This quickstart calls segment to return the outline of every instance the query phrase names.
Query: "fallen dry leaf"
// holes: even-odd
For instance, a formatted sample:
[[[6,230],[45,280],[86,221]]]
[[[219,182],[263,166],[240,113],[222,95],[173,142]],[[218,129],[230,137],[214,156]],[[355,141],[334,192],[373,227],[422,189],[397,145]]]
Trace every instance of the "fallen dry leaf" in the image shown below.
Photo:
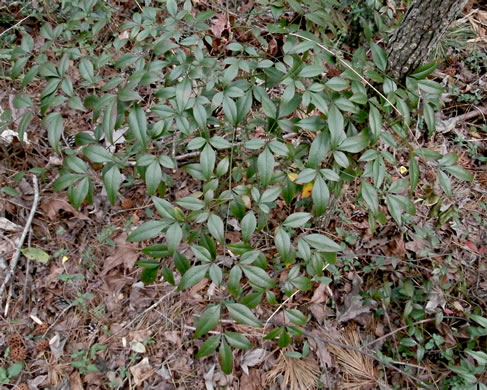
[[[150,364],[148,358],[145,358],[136,365],[132,367],[130,367],[130,371],[134,379],[135,385],[137,386],[141,384],[152,376],[156,371]]]
[[[84,389],[82,381],[80,375],[78,371],[74,371],[70,376],[70,389],[73,390],[82,390]]]
[[[9,231],[13,232],[22,230],[22,227],[12,222],[6,218],[2,217],[0,217],[0,230]]]
[[[266,355],[266,351],[264,349],[260,348],[258,349],[252,350],[246,353],[243,358],[240,364],[241,367],[245,374],[249,375],[249,372],[248,367],[252,367],[255,366],[263,361]]]
[[[131,270],[135,264],[140,254],[138,249],[138,245],[134,243],[130,243],[126,242],[127,234],[123,233],[114,239],[115,245],[116,243],[115,251],[113,254],[105,259],[103,269],[100,275],[105,275],[112,269],[122,264],[123,264],[126,269]]]
[[[79,212],[64,199],[54,198],[45,198],[41,203],[40,207],[47,216],[51,221],[55,221],[59,212],[63,210],[74,215],[74,217],[84,220],[91,220],[83,214]]]
[[[251,369],[249,375],[248,375],[244,373],[240,378],[240,390],[258,390],[262,389],[262,379],[260,374],[260,370],[255,369]]]
[[[312,297],[310,301],[310,303],[317,304],[323,303],[327,301],[328,300],[327,291],[327,287],[329,287],[325,284],[321,283],[315,290]]]
[[[228,25],[228,21],[227,16],[225,13],[221,13],[216,20],[211,28],[211,32],[217,37],[221,37],[224,30],[227,29]]]

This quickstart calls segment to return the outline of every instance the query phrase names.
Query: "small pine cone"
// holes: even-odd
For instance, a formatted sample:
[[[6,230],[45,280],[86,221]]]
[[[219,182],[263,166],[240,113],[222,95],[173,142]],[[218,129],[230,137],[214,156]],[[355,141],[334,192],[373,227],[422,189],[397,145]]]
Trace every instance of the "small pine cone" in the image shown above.
[[[23,346],[17,346],[11,348],[9,357],[14,361],[22,361],[26,360],[27,356],[27,351],[25,347]]]
[[[9,335],[6,342],[7,346],[11,347],[12,348],[16,347],[20,347],[24,345],[24,338],[19,333],[15,333],[10,335]]]
[[[27,384],[23,383],[19,384],[16,388],[16,390],[29,390],[29,388]]]
[[[35,345],[36,347],[36,351],[39,352],[43,352],[48,350],[49,348],[49,340],[45,339],[41,339],[37,341]]]
[[[39,324],[35,327],[34,332],[35,335],[42,335],[48,330],[49,326],[47,323],[42,323],[40,324]]]

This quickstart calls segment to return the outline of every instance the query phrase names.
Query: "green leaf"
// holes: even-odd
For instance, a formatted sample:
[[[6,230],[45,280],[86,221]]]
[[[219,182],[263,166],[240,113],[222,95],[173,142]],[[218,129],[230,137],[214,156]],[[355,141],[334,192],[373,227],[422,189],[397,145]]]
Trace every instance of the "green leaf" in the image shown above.
[[[471,181],[473,180],[473,175],[465,169],[459,166],[455,165],[451,166],[441,168],[460,180]]]
[[[448,153],[441,158],[437,163],[445,167],[455,165],[458,160],[458,156],[457,154],[452,152],[453,153]]]
[[[338,149],[345,152],[354,153],[358,153],[365,149],[367,146],[369,142],[368,138],[363,134],[358,135],[346,138],[339,146]]]
[[[412,73],[409,76],[413,77],[418,80],[424,79],[428,76],[434,72],[437,67],[437,63],[435,62],[430,62],[419,67]]]
[[[160,215],[164,218],[166,218],[170,220],[176,220],[174,208],[169,202],[164,199],[163,199],[153,196],[152,199],[157,210]]]
[[[220,319],[220,314],[221,310],[220,305],[210,305],[199,318],[197,322],[197,326],[193,338],[198,338],[206,334],[211,330],[215,328],[218,323]]]
[[[370,44],[372,53],[372,58],[375,64],[381,71],[385,72],[385,71],[387,67],[387,56],[385,50],[373,42]]]
[[[241,267],[246,277],[254,284],[260,287],[267,288],[273,288],[275,285],[274,281],[270,277],[263,269],[255,266],[247,265],[242,265]]]
[[[200,129],[206,129],[207,119],[207,114],[206,110],[202,104],[198,103],[196,103],[193,107],[193,116]]]
[[[480,351],[466,351],[466,353],[473,357],[480,365],[487,365],[487,353]]]
[[[377,215],[379,211],[378,196],[377,191],[374,186],[373,186],[368,182],[366,180],[362,180],[361,191],[362,196],[363,198],[374,215]]]
[[[275,164],[274,158],[269,148],[267,146],[259,156],[257,160],[257,168],[261,185],[265,187],[269,184],[272,178],[273,173]]]
[[[210,144],[206,144],[200,156],[200,164],[201,170],[206,180],[209,180],[213,174],[213,172],[215,165],[216,158],[216,154]]]
[[[169,13],[172,17],[175,17],[177,13],[177,1],[175,0],[167,0],[166,3],[166,7]]]
[[[339,110],[335,105],[332,105],[328,113],[328,126],[330,130],[331,136],[331,142],[333,146],[337,146],[341,144],[346,138],[344,130],[344,120],[343,116]]]
[[[298,310],[296,309],[289,309],[285,311],[288,317],[291,322],[297,325],[302,326],[306,324],[307,320],[306,316]]]
[[[348,82],[342,78],[340,77],[333,77],[332,79],[328,80],[325,84],[327,87],[335,91],[339,92],[343,90],[348,88]]]
[[[312,193],[312,197],[313,203],[315,210],[316,215],[322,215],[325,211],[328,204],[330,195],[328,187],[324,180],[319,176],[318,176],[313,186]]]
[[[105,189],[107,193],[108,198],[111,204],[114,205],[116,200],[118,191],[120,187],[120,185],[123,180],[118,167],[117,166],[113,166],[104,174],[103,178]]]
[[[108,105],[105,111],[103,119],[103,128],[106,139],[113,145],[113,132],[116,122],[118,113],[117,108],[117,103],[116,99],[113,99],[112,103]]]
[[[209,272],[209,276],[212,281],[216,286],[220,286],[223,280],[223,273],[219,265],[213,263],[210,267]]]
[[[55,112],[48,115],[45,120],[45,124],[47,125],[48,131],[48,137],[49,143],[54,150],[58,153],[60,153],[59,142],[64,131],[64,126],[63,119],[60,113]]]
[[[324,69],[322,65],[307,65],[299,72],[298,77],[309,78],[317,76],[324,72]]]
[[[416,155],[425,159],[434,161],[439,160],[443,157],[440,153],[427,148],[419,148],[414,151],[415,155]]]
[[[246,242],[250,241],[251,237],[255,230],[257,225],[257,220],[253,212],[249,211],[244,217],[241,222],[241,227],[242,239]]]
[[[281,191],[281,187],[277,186],[273,186],[275,187],[271,187],[266,190],[265,190],[260,199],[261,204],[262,203],[267,203],[272,202],[277,199]]]
[[[174,286],[176,284],[174,278],[174,276],[172,270],[165,266],[164,265],[161,272],[164,279],[165,280],[169,283]]]
[[[13,188],[6,186],[2,186],[0,190],[6,194],[11,196],[14,197],[18,197],[22,194],[20,192]]]
[[[178,223],[173,223],[168,229],[166,232],[166,242],[170,253],[174,253],[178,248],[181,242],[183,235],[183,233],[182,229]]]
[[[190,98],[192,89],[191,85],[191,81],[187,78],[185,78],[182,82],[178,83],[177,87],[176,88],[176,105],[179,113],[181,113],[185,110]]]
[[[89,192],[90,180],[88,177],[83,177],[80,182],[79,182],[75,188],[72,188],[72,196],[70,199],[73,205],[76,209],[79,209],[83,200],[85,200]]]
[[[50,259],[50,255],[42,249],[29,247],[30,248],[25,248],[21,249],[22,254],[27,258],[32,261],[36,261],[43,264],[47,264]]]
[[[201,200],[191,196],[188,196],[175,201],[175,203],[184,208],[190,210],[197,211],[195,210],[200,210],[204,208],[204,202]]]
[[[174,264],[178,271],[182,274],[184,274],[191,266],[190,262],[189,261],[184,255],[179,252],[176,252],[174,256]]]
[[[153,283],[157,278],[158,273],[159,269],[158,267],[155,267],[151,268],[144,268],[141,273],[140,278],[140,279],[144,284],[145,285]]]
[[[20,375],[23,369],[23,362],[17,362],[10,364],[7,370],[7,375],[9,379],[15,378],[16,377]]]
[[[304,212],[297,212],[288,216],[284,222],[283,223],[284,226],[294,228],[300,227],[306,224],[312,216],[310,213]]]
[[[89,59],[85,58],[80,59],[79,67],[80,73],[82,77],[86,80],[90,82],[93,82],[94,78],[94,68],[92,63]]]
[[[440,186],[448,197],[449,198],[451,199],[452,195],[451,181],[447,174],[445,174],[440,168],[437,172]]]
[[[419,165],[413,153],[409,157],[409,172],[410,188],[409,193],[412,194],[415,190],[418,184],[419,180]]]
[[[225,340],[226,339],[223,339],[220,346],[218,355],[219,361],[221,367],[223,372],[227,375],[230,375],[233,369],[233,357],[231,349]]]
[[[113,156],[103,147],[99,145],[89,145],[83,149],[83,154],[90,160],[95,163],[101,163],[114,162],[115,160]]]
[[[227,283],[227,287],[229,291],[234,298],[237,298],[240,294],[241,289],[240,282],[242,276],[242,272],[239,266],[234,266],[231,270],[229,274]]]
[[[55,78],[53,78],[49,80],[46,86],[41,92],[40,98],[42,99],[47,97],[52,94],[56,91],[61,81],[62,80]]]
[[[196,358],[200,358],[208,355],[212,353],[217,349],[220,342],[221,336],[219,335],[215,335],[210,337],[201,345],[201,346],[199,350],[195,356]]]
[[[18,138],[22,146],[24,142],[24,138],[28,138],[25,135],[33,116],[33,112],[31,111],[26,111],[22,116],[18,126]]]
[[[402,210],[401,203],[396,199],[394,195],[387,195],[386,198],[386,204],[388,208],[389,212],[398,225],[402,224],[401,212]]]
[[[252,150],[257,150],[261,148],[266,144],[265,140],[258,138],[254,138],[256,139],[250,139],[250,140],[245,142],[244,145],[244,147]]]
[[[229,120],[230,123],[235,126],[237,123],[238,114],[237,110],[237,106],[234,100],[229,97],[225,95],[223,101],[223,105],[222,105],[225,115]]]
[[[289,264],[292,262],[294,255],[294,249],[291,242],[289,234],[283,229],[279,228],[276,233],[275,240],[276,249],[277,249],[284,263]]]
[[[251,326],[258,327],[262,327],[261,323],[250,310],[250,309],[245,306],[241,304],[235,303],[225,303],[226,306],[232,319],[233,319],[239,323]]]
[[[425,120],[427,127],[430,132],[434,132],[436,129],[436,122],[435,115],[433,107],[430,103],[426,103],[423,107],[424,120]]]
[[[438,83],[432,80],[419,80],[417,83],[418,87],[423,91],[429,94],[435,95],[439,95],[444,92],[444,89],[441,84]]]
[[[78,174],[67,173],[69,174],[64,174],[57,179],[54,183],[52,188],[56,191],[60,191],[65,189],[83,177],[85,176]]]
[[[178,286],[178,290],[188,289],[192,287],[203,279],[208,271],[211,264],[203,264],[201,265],[193,266],[186,271],[183,276]]]
[[[346,154],[340,151],[335,151],[334,153],[333,151],[333,156],[338,165],[339,165],[344,168],[348,168],[350,163]]]
[[[65,157],[64,162],[65,166],[67,167],[72,171],[76,173],[82,174],[87,173],[88,168],[85,162],[76,156],[71,155]]]
[[[135,229],[127,238],[127,242],[135,242],[147,240],[155,237],[160,234],[162,230],[166,225],[164,222],[157,220],[153,220],[144,223]]]
[[[238,349],[242,349],[246,350],[251,348],[253,344],[249,341],[247,337],[239,333],[235,332],[226,332],[225,331],[224,336],[227,342],[233,347]]]
[[[309,150],[307,166],[309,168],[315,169],[319,167],[329,152],[330,150],[330,137],[328,132],[322,130],[318,135],[313,141]],[[314,175],[313,177],[310,181],[314,179]]]
[[[159,161],[153,161],[147,168],[145,175],[145,179],[147,187],[147,193],[150,195],[154,195],[156,192],[162,180],[162,170]]]
[[[142,248],[142,252],[148,256],[156,258],[162,258],[166,257],[170,255],[170,253],[167,246],[160,244],[156,244],[150,246],[143,249]]]
[[[374,105],[370,104],[369,118],[369,126],[372,137],[373,136],[375,142],[378,139],[381,131],[382,125],[382,117],[379,111]]]
[[[117,95],[119,100],[123,102],[129,102],[135,100],[141,100],[142,98],[138,93],[129,87],[125,87],[120,89],[119,88]]]
[[[196,245],[191,245],[192,252],[198,260],[206,262],[211,262],[212,260],[212,256],[209,250],[202,246]]]
[[[281,333],[278,341],[278,345],[280,348],[284,348],[288,346],[291,342],[291,339],[289,335],[286,330],[286,328],[282,328],[282,332]]]
[[[298,184],[304,184],[312,182],[315,179],[316,175],[316,169],[306,168],[302,171],[301,171],[297,178],[295,179],[295,183]]]
[[[323,252],[337,252],[342,250],[340,245],[335,242],[327,237],[323,235],[319,234],[309,234],[302,237],[307,243],[316,249]]]
[[[13,103],[14,107],[18,109],[30,107],[32,106],[32,100],[28,94],[24,93],[19,93],[21,94],[17,94],[13,100]]]
[[[146,115],[142,108],[137,104],[131,111],[128,117],[128,121],[129,127],[132,133],[136,139],[141,145],[145,150],[147,146],[147,122]]]
[[[250,110],[252,106],[252,95],[250,91],[241,97],[237,99],[237,124],[243,121],[243,120],[246,116]]]
[[[223,245],[225,240],[224,235],[224,225],[222,219],[218,216],[214,214],[210,214],[209,218],[208,219],[208,227],[210,234],[214,237],[216,241]]]
[[[314,131],[319,131],[323,129],[326,125],[326,123],[324,119],[319,116],[310,116],[303,119],[296,123],[297,126],[304,129]]]

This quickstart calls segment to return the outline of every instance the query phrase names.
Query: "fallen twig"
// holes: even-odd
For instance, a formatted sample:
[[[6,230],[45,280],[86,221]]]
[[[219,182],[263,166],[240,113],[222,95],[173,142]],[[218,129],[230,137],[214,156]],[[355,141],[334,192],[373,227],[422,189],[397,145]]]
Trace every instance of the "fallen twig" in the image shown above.
[[[478,107],[474,106],[475,108],[476,109],[461,115],[448,119],[452,122],[455,123],[459,121],[464,121],[475,118],[476,117],[481,115],[484,116],[487,112],[487,106]]]
[[[16,251],[10,263],[10,267],[8,272],[0,288],[0,302],[4,292],[10,280],[13,276],[15,272],[20,255],[22,246],[29,231],[36,211],[38,206],[40,197],[39,193],[38,182],[37,178],[34,174],[33,178],[34,194],[34,198],[31,210],[26,223],[19,242],[17,246]],[[8,305],[6,305],[5,310],[5,316],[7,315],[8,309]]]

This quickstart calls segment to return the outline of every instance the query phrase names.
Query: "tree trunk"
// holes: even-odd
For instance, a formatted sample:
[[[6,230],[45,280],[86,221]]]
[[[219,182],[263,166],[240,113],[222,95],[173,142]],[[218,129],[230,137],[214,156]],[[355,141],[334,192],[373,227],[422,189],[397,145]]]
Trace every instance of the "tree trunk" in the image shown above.
[[[424,62],[426,62],[430,54],[450,25],[455,19],[458,13],[462,11],[468,0],[414,0],[410,7],[405,15],[403,20],[393,35],[387,47],[389,70],[394,77],[401,79],[414,70]]]

